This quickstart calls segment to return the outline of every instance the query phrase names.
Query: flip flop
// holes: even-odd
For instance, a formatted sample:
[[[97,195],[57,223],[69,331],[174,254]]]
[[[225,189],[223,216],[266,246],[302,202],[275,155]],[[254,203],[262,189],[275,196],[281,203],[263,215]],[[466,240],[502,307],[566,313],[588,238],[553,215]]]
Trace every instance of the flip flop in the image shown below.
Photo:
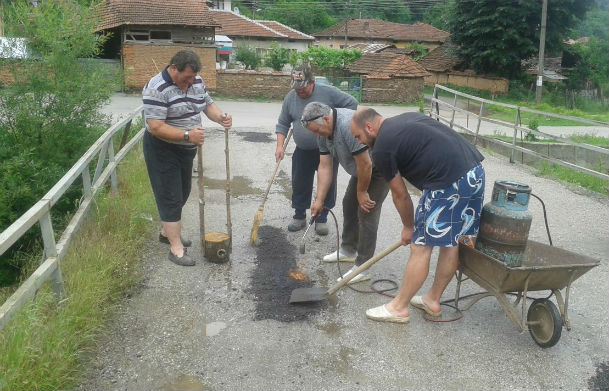
[[[441,311],[437,312],[433,312],[423,301],[421,296],[415,296],[410,300],[410,304],[415,307],[424,311],[431,316],[438,317],[442,315]]]
[[[381,306],[366,310],[366,315],[369,319],[377,321],[389,322],[400,323],[409,323],[409,317],[401,317],[392,315],[386,308],[385,305],[381,305]]]

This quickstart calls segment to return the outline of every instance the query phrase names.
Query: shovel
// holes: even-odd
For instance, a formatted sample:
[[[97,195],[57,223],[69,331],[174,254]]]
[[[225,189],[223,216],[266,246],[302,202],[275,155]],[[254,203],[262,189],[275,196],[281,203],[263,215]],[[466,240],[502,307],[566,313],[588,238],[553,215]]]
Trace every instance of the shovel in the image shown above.
[[[326,299],[348,283],[353,278],[370,267],[377,262],[401,246],[401,241],[398,241],[390,246],[361,265],[352,273],[345,277],[335,284],[327,291],[321,288],[297,288],[292,291],[289,302],[290,304],[309,303],[322,301]]]

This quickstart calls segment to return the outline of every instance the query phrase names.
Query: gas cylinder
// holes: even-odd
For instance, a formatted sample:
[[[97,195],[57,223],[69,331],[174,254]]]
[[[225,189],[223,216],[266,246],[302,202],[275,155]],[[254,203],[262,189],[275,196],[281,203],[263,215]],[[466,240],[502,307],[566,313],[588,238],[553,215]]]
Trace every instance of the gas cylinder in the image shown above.
[[[528,185],[516,182],[503,180],[497,180],[494,185],[491,202],[484,205],[481,214],[479,232],[474,247],[485,254],[503,262],[510,267],[517,267],[521,265],[532,219],[532,214],[527,210],[530,197],[531,189]]]

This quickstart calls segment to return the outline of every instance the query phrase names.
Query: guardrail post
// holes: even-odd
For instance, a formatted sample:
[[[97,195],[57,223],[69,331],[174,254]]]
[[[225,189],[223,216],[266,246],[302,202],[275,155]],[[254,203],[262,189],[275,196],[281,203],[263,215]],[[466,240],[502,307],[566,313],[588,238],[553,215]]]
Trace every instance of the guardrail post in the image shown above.
[[[514,126],[514,131],[513,135],[512,146],[516,146],[516,140],[518,128],[518,126],[520,122],[520,108],[518,105],[516,112],[516,116]],[[510,163],[514,163],[515,162],[514,157],[515,150],[513,147],[511,150],[510,159]]]
[[[482,119],[482,114],[483,116],[485,102],[482,102],[481,104],[480,111],[478,116],[478,120],[475,134],[474,138],[473,145],[476,145]]]
[[[83,194],[86,198],[87,197],[91,196],[92,192],[91,191],[91,180],[89,172],[89,165],[87,165],[83,170],[81,176],[82,176],[83,188]]]
[[[453,108],[452,116],[451,119],[450,123],[450,127],[453,128],[454,121],[455,117],[456,110],[457,98],[457,94],[455,94],[452,108]]]
[[[109,144],[112,140],[112,138],[109,138],[109,140],[105,142],[101,149],[100,150],[98,157],[98,159],[95,172],[93,179],[93,183],[97,182],[97,180],[101,174],[103,170],[104,162],[105,164],[105,159]]]
[[[112,190],[115,194],[118,193],[118,183],[115,162],[114,148],[113,145],[112,138],[110,138],[110,143],[109,141],[108,149],[109,165],[113,166],[111,173],[111,186]]]
[[[49,211],[44,214],[40,220],[40,225],[44,247],[45,259],[57,256],[57,250],[51,218],[50,211]],[[58,263],[56,268],[51,275],[50,279],[52,288],[56,297],[58,304],[65,296],[65,289],[59,263]]]
[[[127,141],[130,131],[131,126],[132,124],[132,120],[130,120],[126,125],[124,131],[123,136],[122,136],[119,148],[119,151],[123,148]]]

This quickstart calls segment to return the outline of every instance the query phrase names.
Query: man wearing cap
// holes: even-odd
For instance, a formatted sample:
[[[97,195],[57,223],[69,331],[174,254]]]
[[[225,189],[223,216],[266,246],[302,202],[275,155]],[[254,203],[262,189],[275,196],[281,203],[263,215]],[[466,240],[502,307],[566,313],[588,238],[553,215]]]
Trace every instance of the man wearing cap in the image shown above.
[[[343,221],[342,242],[339,250],[324,257],[324,262],[355,260],[355,265],[344,276],[351,274],[362,264],[373,256],[375,251],[378,227],[382,204],[388,193],[388,187],[382,175],[373,167],[368,146],[360,143],[350,132],[350,121],[355,111],[350,109],[334,109],[322,103],[312,102],[305,106],[301,120],[302,125],[317,136],[320,156],[319,160],[317,193],[315,201],[311,207],[311,214],[316,215],[321,213],[326,196],[333,178],[332,167],[333,158],[337,159],[346,172],[351,176],[343,200]],[[366,271],[352,278],[349,283],[353,283],[370,279]]]
[[[284,144],[289,128],[293,126],[293,136],[296,146],[292,158],[292,206],[295,210],[292,220],[287,229],[292,232],[302,230],[306,225],[306,211],[311,204],[312,193],[314,176],[319,164],[319,151],[315,135],[304,128],[300,122],[304,107],[311,102],[320,102],[334,108],[342,108],[357,109],[357,100],[350,95],[330,86],[316,84],[309,64],[305,63],[294,68],[291,75],[291,89],[284,99],[280,115],[276,126],[277,144],[275,156],[277,162],[285,155]],[[336,178],[338,163],[334,160],[333,167],[333,180],[323,205],[330,209],[334,207],[336,196]],[[316,219],[315,230],[318,235],[327,235],[328,231],[327,222],[327,211],[323,210]]]
[[[389,185],[394,203],[403,224],[401,238],[403,245],[410,244],[410,255],[399,292],[390,303],[366,310],[367,318],[380,321],[407,323],[409,319],[409,304],[424,311],[433,316],[441,316],[440,298],[458,267],[458,240],[465,235],[477,234],[484,195],[485,175],[481,162],[484,158],[476,148],[448,126],[422,114],[411,112],[386,119],[370,108],[360,108],[354,115],[351,122],[351,132],[361,142],[372,148],[371,156],[375,165]],[[428,292],[421,296],[415,296],[427,278],[431,254],[434,247],[440,248],[433,284]],[[403,178],[422,191],[418,205],[415,210]]]
[[[232,127],[232,117],[228,114],[223,113],[210,97],[206,90],[202,78],[196,74],[202,69],[199,57],[191,50],[181,50],[172,57],[168,66],[148,82],[142,91],[146,130],[143,140],[143,150],[151,185],[161,220],[162,227],[159,236],[159,242],[170,244],[169,261],[182,266],[192,266],[196,263],[185,251],[193,243],[189,240],[181,237],[181,213],[190,193],[193,162],[196,153],[196,146],[204,143],[204,129],[201,125],[201,112],[205,113],[208,118],[226,128]]]

